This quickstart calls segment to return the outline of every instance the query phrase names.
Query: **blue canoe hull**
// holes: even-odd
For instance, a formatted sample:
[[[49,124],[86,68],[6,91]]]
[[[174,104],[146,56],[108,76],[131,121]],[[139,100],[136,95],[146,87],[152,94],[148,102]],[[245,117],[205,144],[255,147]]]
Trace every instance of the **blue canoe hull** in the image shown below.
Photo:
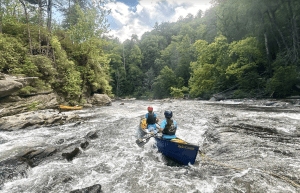
[[[200,147],[195,145],[189,144],[185,144],[173,142],[169,140],[167,140],[157,137],[155,137],[157,144],[158,150],[164,155],[179,163],[184,165],[193,164],[195,163],[195,161],[199,148]]]

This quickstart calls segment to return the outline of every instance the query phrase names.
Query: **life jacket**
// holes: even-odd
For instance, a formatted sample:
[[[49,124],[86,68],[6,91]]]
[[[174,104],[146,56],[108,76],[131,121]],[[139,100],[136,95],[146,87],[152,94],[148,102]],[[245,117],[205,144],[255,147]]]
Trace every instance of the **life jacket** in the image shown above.
[[[148,113],[147,124],[149,125],[157,123],[156,122],[156,118],[154,116],[154,112],[150,113]]]
[[[163,134],[168,135],[175,135],[176,131],[176,127],[175,124],[174,124],[172,119],[166,119],[167,123],[163,131]]]

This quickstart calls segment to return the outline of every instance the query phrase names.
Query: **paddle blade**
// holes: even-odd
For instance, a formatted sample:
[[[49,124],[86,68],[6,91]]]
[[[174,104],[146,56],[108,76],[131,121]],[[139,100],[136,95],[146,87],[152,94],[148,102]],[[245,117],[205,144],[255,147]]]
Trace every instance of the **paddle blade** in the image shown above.
[[[148,135],[144,137],[136,140],[136,144],[140,147],[143,147],[145,144],[149,142],[150,138],[154,136],[155,135]]]

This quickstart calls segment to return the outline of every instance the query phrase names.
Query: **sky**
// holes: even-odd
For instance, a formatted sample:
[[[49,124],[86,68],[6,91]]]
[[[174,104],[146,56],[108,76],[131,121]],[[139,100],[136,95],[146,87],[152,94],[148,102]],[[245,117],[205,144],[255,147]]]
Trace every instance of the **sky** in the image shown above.
[[[157,21],[159,25],[163,22],[176,22],[180,16],[186,17],[190,13],[195,16],[200,9],[204,12],[211,6],[210,1],[212,0],[113,0],[113,2],[108,3],[105,8],[111,9],[111,14],[107,18],[110,25],[110,30],[109,35],[116,37],[118,37],[121,42],[125,41],[127,39],[131,39],[132,34],[136,34],[140,38],[146,32],[152,30]]]

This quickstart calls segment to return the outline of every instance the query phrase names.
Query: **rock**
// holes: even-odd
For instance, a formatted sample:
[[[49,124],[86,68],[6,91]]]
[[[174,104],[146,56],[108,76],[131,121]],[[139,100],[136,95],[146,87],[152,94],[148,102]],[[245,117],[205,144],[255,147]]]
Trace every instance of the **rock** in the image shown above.
[[[109,95],[103,94],[94,94],[92,98],[91,97],[91,102],[93,105],[100,106],[110,106],[112,103],[111,99],[107,96]]]
[[[69,193],[99,193],[103,192],[101,190],[101,185],[99,184],[97,184],[95,185],[81,189],[74,190]]]
[[[27,175],[27,170],[31,167],[30,164],[31,164],[29,160],[25,158],[15,157],[0,162],[0,187],[7,181],[8,181],[16,177],[26,177]]]
[[[61,139],[59,140],[55,143],[60,144],[64,143],[64,139]]]
[[[10,102],[6,101],[6,103],[0,103],[0,117],[3,116],[8,116],[32,110],[43,109],[53,109],[58,107],[57,99],[57,95],[53,93],[46,95],[39,95],[25,98],[21,98],[17,96],[12,98],[20,101],[14,102]],[[10,100],[5,98],[4,100]]]
[[[96,131],[90,131],[86,136],[85,138],[94,139],[98,138],[98,135]]]
[[[124,103],[120,103],[120,105],[124,105]]]
[[[69,122],[71,121],[80,119],[80,115],[72,113],[64,114],[58,114],[58,111],[51,112],[47,110],[42,110],[40,111],[32,112],[28,112],[16,115],[4,117],[0,118],[0,130],[11,131],[20,129],[24,129],[31,126],[36,126],[54,124],[60,123],[61,124],[65,122]]]
[[[8,96],[17,91],[21,89],[22,87],[23,89],[23,84],[19,82],[12,80],[0,80],[0,98],[3,97]]]
[[[13,102],[17,102],[21,100],[23,100],[18,96],[8,96],[4,98],[2,99],[4,100],[0,100],[4,103]]]
[[[94,106],[91,104],[84,104],[83,107],[88,108],[90,108]]]
[[[80,147],[83,149],[85,149],[89,144],[88,140],[87,142],[86,140],[85,142],[80,144]]]
[[[210,101],[216,101],[218,100],[214,97],[213,97],[208,100]]]
[[[66,158],[68,161],[72,161],[75,156],[79,154],[80,151],[79,148],[75,148],[72,152],[68,153],[62,153],[62,156]]]

